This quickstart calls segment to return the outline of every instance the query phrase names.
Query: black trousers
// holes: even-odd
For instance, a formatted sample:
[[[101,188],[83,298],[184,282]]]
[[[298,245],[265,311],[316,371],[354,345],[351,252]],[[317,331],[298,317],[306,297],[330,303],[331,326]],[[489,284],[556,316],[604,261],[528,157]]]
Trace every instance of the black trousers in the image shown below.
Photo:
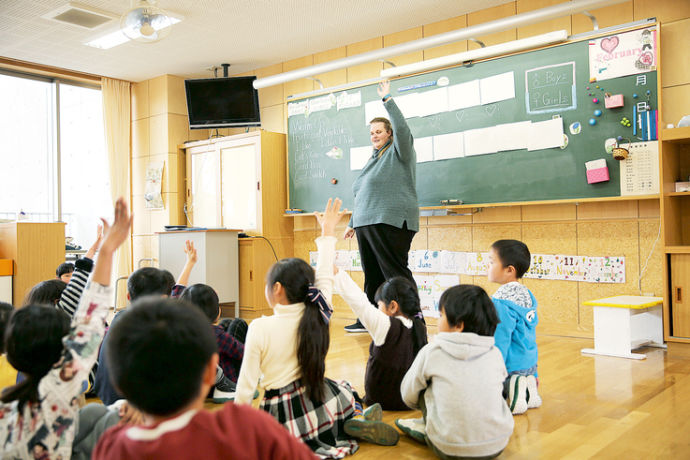
[[[386,280],[396,276],[403,276],[414,282],[412,274],[408,267],[408,254],[415,232],[408,229],[406,222],[402,229],[386,224],[377,224],[359,227],[355,228],[359,249],[362,267],[365,279],[364,284],[364,290],[370,302],[375,305],[375,293],[379,286]]]

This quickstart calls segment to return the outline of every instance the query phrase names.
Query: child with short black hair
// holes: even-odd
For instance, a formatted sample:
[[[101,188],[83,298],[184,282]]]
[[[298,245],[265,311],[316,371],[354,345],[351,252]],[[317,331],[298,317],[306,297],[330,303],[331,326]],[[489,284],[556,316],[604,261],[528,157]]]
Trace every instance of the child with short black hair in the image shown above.
[[[216,342],[206,319],[200,310],[181,300],[156,297],[148,297],[135,302],[121,320],[110,328],[110,345],[107,361],[115,384],[131,403],[144,413],[144,425],[133,427],[116,426],[108,430],[100,439],[93,454],[94,460],[159,458],[174,459],[202,458],[212,460],[233,457],[260,459],[314,459],[308,448],[293,437],[269,416],[250,407],[228,403],[220,410],[210,412],[203,409],[204,399],[215,380],[218,359]],[[167,375],[166,380],[159,377],[163,374]]]
[[[113,289],[109,286],[113,254],[129,235],[131,219],[124,200],[118,199],[115,208],[115,218],[111,228],[105,223],[105,236],[98,261],[95,266],[92,279],[81,297],[78,308],[71,322],[66,313],[49,306],[29,305],[17,310],[10,318],[5,335],[5,344],[8,361],[26,376],[25,380],[5,390],[0,398],[0,441],[3,458],[28,458],[39,452],[47,458],[70,458],[75,435],[78,399],[89,371],[96,360],[99,345],[104,333],[106,317]]]
[[[365,390],[364,403],[370,406],[379,402],[384,410],[409,410],[400,393],[400,383],[421,348],[427,344],[427,333],[426,324],[422,314],[417,286],[405,277],[393,277],[379,286],[375,294],[378,309],[370,303],[367,296],[345,271],[339,270],[335,277],[335,291],[344,299],[372,337],[365,375]]]
[[[529,289],[518,281],[529,269],[531,258],[530,251],[522,241],[507,239],[497,241],[492,244],[489,253],[488,280],[502,284],[492,297],[500,321],[495,334],[496,345],[502,353],[509,376],[504,385],[504,393],[508,399],[509,405],[513,414],[522,414],[529,408],[540,407],[542,400],[538,393],[537,370],[538,353],[535,332],[538,321],[536,299]]]
[[[200,308],[200,309],[211,323],[217,343],[219,356],[219,364],[222,369],[225,376],[231,381],[236,384],[244,352],[244,344],[235,337],[231,336],[224,328],[218,325],[220,314],[219,299],[215,290],[206,284],[199,283],[188,287],[181,294],[180,299],[188,302]],[[238,322],[243,322],[245,321],[236,317],[233,321]]]
[[[70,281],[72,274],[75,270],[75,265],[70,262],[64,262],[57,267],[56,272],[56,278],[66,283]]]
[[[14,309],[13,305],[0,301],[0,389],[1,389],[14,384],[16,380],[17,374],[16,370],[7,362],[4,347],[4,337],[6,326],[9,320],[10,315],[13,313]]]
[[[423,419],[398,419],[395,423],[404,432],[420,442],[428,444],[440,459],[496,458],[508,443],[514,427],[513,417],[502,395],[503,382],[507,375],[500,351],[495,347],[493,335],[499,320],[491,300],[481,287],[472,285],[458,285],[445,290],[440,299],[439,332],[430,343],[420,351],[402,381],[401,388],[402,397],[408,406],[422,409]]]

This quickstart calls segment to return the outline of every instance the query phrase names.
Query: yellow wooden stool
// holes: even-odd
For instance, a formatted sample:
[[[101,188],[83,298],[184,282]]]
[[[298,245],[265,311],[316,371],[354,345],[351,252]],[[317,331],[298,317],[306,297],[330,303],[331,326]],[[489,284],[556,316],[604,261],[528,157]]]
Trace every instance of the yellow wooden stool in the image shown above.
[[[622,295],[583,302],[584,305],[593,307],[594,325],[594,349],[588,348],[580,350],[584,354],[604,355],[634,359],[645,359],[647,355],[640,353],[632,353],[632,350],[644,346],[667,348],[663,342],[662,297]]]

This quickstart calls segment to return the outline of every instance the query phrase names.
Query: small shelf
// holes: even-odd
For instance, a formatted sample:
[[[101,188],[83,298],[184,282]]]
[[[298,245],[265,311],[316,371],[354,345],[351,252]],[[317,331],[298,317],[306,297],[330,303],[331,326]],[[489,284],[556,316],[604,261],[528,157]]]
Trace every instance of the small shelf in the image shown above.
[[[690,245],[685,245],[687,246],[666,246],[665,249],[665,253],[670,254],[690,254]]]
[[[680,143],[686,143],[690,144],[690,127],[681,127],[677,128],[667,128],[662,130],[661,137],[661,141],[665,142]]]
[[[690,192],[667,192],[669,193],[665,193],[664,196],[672,197],[683,196],[690,196]]]

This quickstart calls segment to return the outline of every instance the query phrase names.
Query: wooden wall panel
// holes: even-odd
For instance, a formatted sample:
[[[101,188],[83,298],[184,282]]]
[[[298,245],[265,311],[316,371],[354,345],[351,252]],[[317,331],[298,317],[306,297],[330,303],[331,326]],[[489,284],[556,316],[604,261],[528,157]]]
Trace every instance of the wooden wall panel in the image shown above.
[[[149,89],[148,80],[141,82],[131,84],[131,116],[132,120],[138,120],[149,117],[149,96],[148,91]]]
[[[687,47],[690,42],[690,18],[670,23],[662,23],[661,28],[661,72],[662,86],[665,87],[686,84],[690,84],[690,61],[687,54]]]
[[[596,9],[589,12],[595,16],[600,29],[633,21],[633,0],[629,2]],[[593,24],[589,17],[582,14],[571,15],[572,21],[572,34],[576,34],[593,31]]]
[[[467,25],[467,15],[460,16],[433,23],[429,24],[423,26],[423,35],[425,38],[440,34],[465,28]],[[462,41],[423,50],[423,55],[425,60],[436,58],[467,51],[467,40]]]
[[[510,16],[517,14],[515,2],[511,2],[496,7],[483,9],[478,11],[467,14],[467,25],[470,26],[479,24]],[[510,29],[505,31],[476,37],[472,37],[482,41],[487,46],[498,44],[517,39],[517,29]],[[468,42],[468,49],[476,49],[478,45]]]
[[[634,20],[641,20],[652,17],[656,17],[658,21],[665,23],[682,19],[690,18],[690,2],[683,0],[634,0]]]
[[[422,26],[383,36],[383,44],[384,48],[403,43],[416,40],[423,38],[423,31]],[[414,52],[390,57],[385,59],[393,62],[397,66],[419,62],[424,59],[423,51],[418,51]]]
[[[315,82],[309,78],[303,78],[291,81],[283,84],[283,100],[287,99],[288,96],[310,91],[314,89]],[[305,67],[313,66],[313,55],[310,55],[284,62],[283,65],[283,72],[286,72]]]
[[[325,88],[340,85],[347,83],[347,70],[343,68],[329,72],[315,75],[314,78],[320,79]],[[347,55],[347,48],[344,46],[342,47],[314,54],[314,65],[332,61],[335,60],[345,58]],[[316,89],[320,89],[317,82],[314,87]]]
[[[628,272],[627,276],[639,276],[647,260],[648,260],[646,269],[641,281],[642,293],[650,293],[656,296],[663,296],[663,267],[664,253],[661,238],[656,239],[659,234],[659,227],[660,223],[658,219],[652,219],[650,220],[642,220],[638,223],[639,233],[639,273],[634,273]]]
[[[677,125],[679,121],[684,115],[688,115],[690,111],[687,107],[690,107],[690,84],[684,85],[662,88],[662,97],[663,101],[662,110],[662,116],[663,126],[669,123]]]
[[[577,207],[577,220],[598,219],[602,219],[606,220],[611,219],[637,218],[638,214],[638,206],[636,201],[619,201],[615,202],[591,202],[579,203]]]
[[[428,245],[430,250],[442,250],[462,252],[469,252],[473,251],[472,244],[472,226],[451,226],[446,228],[440,227],[432,227],[428,229]]]
[[[474,225],[472,228],[472,240],[473,246],[472,250],[478,252],[488,252],[491,244],[495,241],[501,239],[522,239],[522,226],[519,224],[506,224],[484,225]]]
[[[555,204],[553,205],[530,205],[521,207],[521,211],[522,221],[561,221],[574,220],[576,217],[576,204]]]
[[[517,38],[520,39],[531,36],[543,34],[558,30],[564,29],[571,35],[571,18],[567,16],[546,21],[523,27],[517,29]],[[563,3],[561,0],[517,0],[517,14],[524,13],[533,10],[544,8]]]
[[[592,312],[591,307],[582,307],[582,302],[599,298],[625,294],[638,295],[639,291],[637,285],[637,281],[639,274],[639,235],[637,222],[625,221],[618,222],[586,222],[577,224],[578,242],[578,254],[589,256],[624,256],[626,264],[626,284],[600,283],[578,283],[580,306],[580,325],[587,325],[592,323]]]
[[[271,106],[281,104],[283,103],[283,85],[276,85],[265,88],[259,89],[259,103],[261,107]],[[280,63],[258,69],[254,73],[258,78],[262,78],[273,75],[278,74],[283,72],[283,63]]]
[[[347,82],[355,82],[370,78],[378,77],[383,66],[382,62],[372,62],[346,68],[347,69]],[[383,37],[378,37],[348,45],[347,46],[347,56],[352,56],[384,47],[383,46]]]

